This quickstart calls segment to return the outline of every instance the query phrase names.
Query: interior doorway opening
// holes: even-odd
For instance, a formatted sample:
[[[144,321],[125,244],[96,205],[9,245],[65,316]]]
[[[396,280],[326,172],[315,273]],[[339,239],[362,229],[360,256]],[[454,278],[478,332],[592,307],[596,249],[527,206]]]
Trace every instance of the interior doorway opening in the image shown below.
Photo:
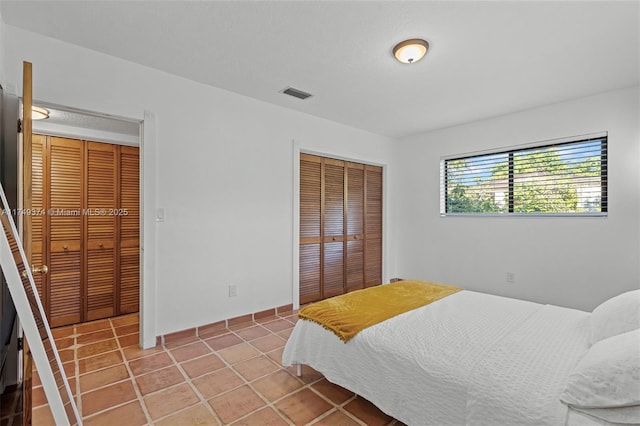
[[[52,328],[140,311],[141,277],[140,237],[142,204],[140,186],[140,169],[141,121],[135,120],[34,101],[34,106],[46,109],[48,118],[33,121],[34,136],[31,183],[22,182],[32,187],[31,215],[22,219],[32,221],[33,241],[33,269],[43,304]]]

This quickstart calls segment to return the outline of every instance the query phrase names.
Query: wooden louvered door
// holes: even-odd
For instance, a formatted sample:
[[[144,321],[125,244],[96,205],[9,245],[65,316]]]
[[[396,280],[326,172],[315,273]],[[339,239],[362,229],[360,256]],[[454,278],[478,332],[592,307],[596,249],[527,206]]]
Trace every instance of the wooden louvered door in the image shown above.
[[[118,260],[116,256],[116,225],[117,191],[118,183],[116,145],[93,142],[85,142],[87,178],[86,185],[86,209],[83,215],[86,239],[86,258],[84,264],[86,283],[84,291],[86,295],[85,320],[91,320],[113,316],[116,314]]]
[[[323,222],[323,298],[344,294],[344,220],[345,216],[344,199],[344,162],[342,161],[325,158],[324,162],[323,199],[324,197]]]
[[[382,283],[382,168],[305,154],[300,155],[300,303],[303,304]]]
[[[118,310],[119,314],[138,312],[139,306],[140,283],[139,279],[140,275],[139,226],[140,221],[139,194],[139,149],[135,147],[120,146],[119,165],[120,178],[119,183],[119,210],[117,215],[119,235],[119,303]]]
[[[48,203],[46,194],[43,188],[48,187],[48,183],[45,181],[46,157],[47,142],[45,136],[33,134],[32,137],[32,156],[31,160],[32,166],[31,180],[32,184],[31,197],[31,214],[28,216],[31,222],[31,257],[30,264],[35,266],[48,265],[48,244],[45,244],[46,228],[46,211],[45,207]],[[43,307],[48,307],[48,298],[46,290],[47,274],[34,273],[33,276],[38,293],[41,296]]]
[[[382,284],[382,219],[383,207],[382,203],[383,191],[383,175],[381,167],[369,166],[365,166],[365,219],[366,223],[365,227],[366,231],[365,258],[365,286],[369,287]]]
[[[346,257],[346,279],[347,291],[351,291],[364,288],[364,246],[365,242],[364,223],[364,165],[355,163],[348,163],[346,168],[347,206],[346,224],[347,228]]]
[[[321,210],[322,202],[322,158],[301,153],[300,162],[300,231],[299,262],[300,278],[299,276],[300,303],[305,304],[322,298],[321,277],[321,220],[322,214]]]
[[[48,254],[47,295],[49,321],[52,327],[80,322],[83,316],[82,285],[84,279],[82,267],[83,261],[83,217],[82,213],[84,205],[83,183],[85,178],[84,173],[84,148],[81,141],[50,136],[47,149],[48,159],[45,170],[48,179],[48,188],[43,188],[48,200],[46,220],[49,240]]]
[[[139,275],[140,271],[139,248],[139,148],[39,135],[33,135],[32,173],[33,211],[45,214],[32,216],[33,240],[33,263],[49,265],[49,273],[34,275],[49,322],[54,327],[139,311]]]

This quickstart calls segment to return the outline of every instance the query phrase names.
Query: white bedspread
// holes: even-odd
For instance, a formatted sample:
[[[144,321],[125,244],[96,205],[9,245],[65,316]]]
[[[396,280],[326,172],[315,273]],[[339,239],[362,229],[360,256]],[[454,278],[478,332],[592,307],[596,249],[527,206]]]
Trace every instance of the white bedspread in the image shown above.
[[[515,409],[521,414],[529,413],[525,401],[533,397],[532,409],[553,407],[549,416],[543,416],[548,423],[531,423],[538,425],[564,424],[566,409],[558,401],[557,380],[542,379],[550,374],[566,376],[586,349],[588,313],[468,291],[461,291],[424,307],[408,312],[366,329],[345,344],[331,332],[310,321],[298,321],[283,352],[283,365],[306,364],[323,373],[328,380],[351,390],[376,404],[382,411],[410,425],[460,425],[481,423],[497,425],[506,423],[494,420],[508,418],[509,407],[495,411],[495,418],[483,408],[483,404],[520,404]],[[525,356],[527,366],[523,368],[524,376],[513,381],[521,365],[508,365],[511,352]],[[502,397],[501,385],[507,391],[528,392],[526,397]],[[567,340],[574,349],[561,351],[555,342]],[[567,327],[557,327],[557,322],[568,320]],[[537,401],[555,398],[556,404]],[[504,374],[500,369],[501,365],[508,366]],[[548,352],[547,338],[553,343]],[[550,352],[559,350],[555,359]],[[508,424],[520,424],[510,420]]]

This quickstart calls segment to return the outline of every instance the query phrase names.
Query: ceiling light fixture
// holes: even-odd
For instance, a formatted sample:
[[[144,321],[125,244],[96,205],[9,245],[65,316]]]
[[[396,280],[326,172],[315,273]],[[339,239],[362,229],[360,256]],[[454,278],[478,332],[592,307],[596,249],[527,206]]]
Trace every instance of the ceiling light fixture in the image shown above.
[[[393,49],[393,53],[397,60],[402,63],[411,64],[417,62],[425,56],[429,48],[429,44],[426,40],[420,39],[410,39],[398,43]]]
[[[48,119],[50,116],[50,112],[48,109],[40,107],[34,106],[32,106],[32,120],[37,120]]]

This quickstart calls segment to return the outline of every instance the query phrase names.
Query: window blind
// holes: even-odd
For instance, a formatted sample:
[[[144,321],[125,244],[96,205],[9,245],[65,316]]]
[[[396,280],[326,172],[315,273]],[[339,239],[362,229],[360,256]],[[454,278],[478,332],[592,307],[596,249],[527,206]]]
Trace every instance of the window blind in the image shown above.
[[[441,161],[441,215],[469,214],[590,215],[605,215],[608,207],[607,186],[607,136],[515,149],[479,155],[462,156]]]

